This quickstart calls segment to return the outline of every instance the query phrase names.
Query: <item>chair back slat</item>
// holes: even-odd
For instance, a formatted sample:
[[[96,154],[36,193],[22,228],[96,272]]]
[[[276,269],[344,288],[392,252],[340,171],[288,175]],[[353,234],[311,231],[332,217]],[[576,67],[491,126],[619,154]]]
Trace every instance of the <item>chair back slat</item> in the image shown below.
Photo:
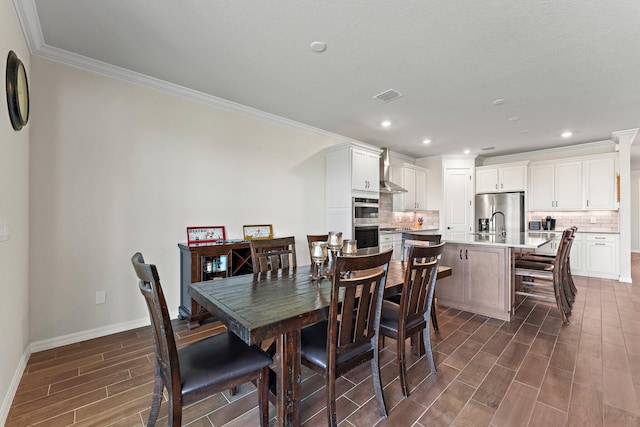
[[[153,332],[156,362],[167,388],[177,390],[180,394],[180,375],[177,348],[171,322],[156,266],[151,264],[145,264],[142,254],[138,252],[131,259],[134,269],[139,280],[139,288],[145,299],[149,313]]]
[[[329,315],[328,336],[332,341],[328,347],[331,356],[331,346],[335,349],[335,354],[369,343],[377,336],[380,318],[383,291],[392,250],[380,254],[352,257],[337,257],[332,270],[332,291]],[[340,272],[352,272],[348,277],[341,277]]]
[[[250,242],[251,254],[254,271],[254,273],[264,273],[268,271],[287,270],[295,270],[297,267],[295,241],[295,237],[285,237],[281,238],[252,240]]]

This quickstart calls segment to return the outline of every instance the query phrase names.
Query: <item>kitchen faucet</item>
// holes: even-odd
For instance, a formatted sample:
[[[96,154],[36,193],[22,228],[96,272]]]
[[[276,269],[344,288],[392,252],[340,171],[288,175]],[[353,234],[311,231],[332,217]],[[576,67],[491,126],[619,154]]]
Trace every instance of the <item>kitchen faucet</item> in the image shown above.
[[[497,232],[495,223],[494,218],[496,214],[501,214],[503,218],[503,224],[501,234],[503,236],[507,235],[506,234],[505,225],[506,219],[504,213],[500,211],[497,211],[493,213],[490,219],[490,220],[493,224],[494,231],[496,231]]]

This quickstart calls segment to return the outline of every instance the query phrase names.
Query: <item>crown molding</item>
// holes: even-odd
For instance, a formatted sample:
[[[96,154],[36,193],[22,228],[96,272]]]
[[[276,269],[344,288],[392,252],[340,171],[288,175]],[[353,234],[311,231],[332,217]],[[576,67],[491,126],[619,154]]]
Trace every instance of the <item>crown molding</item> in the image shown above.
[[[29,49],[31,54],[34,55],[44,44],[43,36],[35,2],[35,0],[13,0],[14,7]]]

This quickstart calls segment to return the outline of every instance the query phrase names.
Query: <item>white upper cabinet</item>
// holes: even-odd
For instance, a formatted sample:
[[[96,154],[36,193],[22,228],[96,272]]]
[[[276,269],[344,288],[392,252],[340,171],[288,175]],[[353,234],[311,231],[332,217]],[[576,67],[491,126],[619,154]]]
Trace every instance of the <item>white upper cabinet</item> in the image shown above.
[[[573,210],[582,208],[582,178],[581,173],[582,163],[579,161],[564,161],[556,163],[532,164],[529,169],[529,188],[528,201],[530,210],[548,210],[552,209],[565,210]]]
[[[604,154],[596,157],[582,158],[573,158],[549,162],[531,163],[529,170],[529,185],[528,200],[529,210],[582,210],[617,209],[616,196],[616,154]]]
[[[407,193],[397,193],[393,195],[393,211],[422,211],[427,210],[427,170],[410,165],[400,167],[393,167],[392,172],[393,182],[406,189]]]
[[[476,168],[476,193],[512,192],[515,191],[525,191],[526,187],[526,180],[527,174],[526,163],[518,163],[516,164],[507,164],[501,165],[481,166]]]
[[[584,186],[585,192],[584,197],[585,209],[616,209],[616,180],[615,175],[616,173],[615,160],[612,156],[611,158],[603,158],[585,161],[584,164]]]
[[[380,156],[379,152],[374,152],[359,148],[352,148],[352,190],[372,192],[379,193],[379,178]]]

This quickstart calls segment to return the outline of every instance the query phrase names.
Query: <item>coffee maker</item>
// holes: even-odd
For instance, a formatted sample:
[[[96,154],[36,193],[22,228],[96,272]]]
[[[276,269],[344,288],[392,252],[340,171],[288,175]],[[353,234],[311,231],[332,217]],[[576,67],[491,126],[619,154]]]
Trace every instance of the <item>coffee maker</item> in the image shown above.
[[[551,217],[552,216],[546,216],[548,217],[542,219],[542,228],[545,230],[555,230],[556,223],[556,219]]]

